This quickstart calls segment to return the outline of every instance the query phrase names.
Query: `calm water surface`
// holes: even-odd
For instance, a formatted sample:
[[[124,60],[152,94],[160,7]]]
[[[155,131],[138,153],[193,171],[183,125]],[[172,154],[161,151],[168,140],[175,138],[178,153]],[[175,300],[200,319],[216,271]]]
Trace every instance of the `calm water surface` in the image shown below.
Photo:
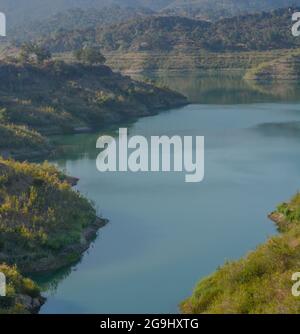
[[[197,184],[184,184],[184,174],[178,173],[161,174],[141,173],[99,173],[96,169],[95,160],[98,153],[94,145],[100,133],[66,136],[57,139],[66,152],[52,161],[71,175],[81,178],[77,188],[95,203],[100,213],[110,219],[110,223],[100,231],[97,239],[89,251],[76,266],[53,275],[38,278],[46,289],[48,300],[41,313],[177,313],[179,302],[189,295],[198,280],[212,272],[226,260],[239,258],[277,231],[266,215],[280,202],[289,199],[300,187],[300,97],[299,88],[291,84],[275,87],[259,87],[247,84],[238,77],[173,74],[155,78],[188,95],[192,104],[180,109],[170,110],[153,117],[141,119],[130,128],[130,135],[205,135],[205,181]]]

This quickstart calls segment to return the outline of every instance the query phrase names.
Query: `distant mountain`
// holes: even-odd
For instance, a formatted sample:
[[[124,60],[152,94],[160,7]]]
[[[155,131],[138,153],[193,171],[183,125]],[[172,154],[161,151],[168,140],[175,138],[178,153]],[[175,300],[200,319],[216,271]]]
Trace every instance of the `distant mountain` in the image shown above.
[[[11,39],[18,41],[24,41],[38,39],[50,35],[52,36],[61,33],[74,30],[83,30],[98,27],[103,27],[109,25],[116,24],[135,19],[142,18],[152,15],[156,13],[149,9],[143,8],[122,7],[118,5],[112,5],[114,6],[104,7],[101,9],[86,9],[86,10],[78,8],[74,9],[70,9],[61,13],[55,14],[47,19],[42,20],[30,21],[11,29],[9,33]]]
[[[202,18],[217,19],[221,17],[227,17],[241,14],[257,12],[267,10],[276,9],[292,5],[296,6],[300,5],[300,0],[53,0],[49,1],[43,0],[0,0],[0,10],[6,13],[8,17],[8,23],[9,27],[33,20],[41,20],[50,16],[72,8],[78,8],[87,9],[92,8],[99,9],[107,6],[116,5],[124,7],[143,7],[161,12],[167,15],[184,15],[190,17],[197,17]]]
[[[300,47],[300,39],[292,36],[291,29],[292,24],[291,15],[297,9],[280,9],[275,11],[234,17],[220,20],[215,23],[181,17],[169,16],[153,16],[132,20],[108,27],[92,28],[61,33],[45,38],[42,42],[56,52],[71,51],[81,47],[86,43],[98,44],[106,52],[116,51],[129,52],[141,51],[166,53],[174,50],[188,52],[199,49],[218,52],[231,51],[269,50]]]
[[[13,26],[22,24],[22,23],[34,20],[41,20],[49,17],[55,14],[74,8],[78,8],[87,9],[92,8],[99,9],[104,7],[113,5],[141,7],[138,1],[128,0],[53,0],[49,1],[43,0],[0,0],[0,11],[5,12],[8,18],[8,28],[11,28]]]
[[[161,9],[162,12],[169,15],[182,15],[197,18],[202,18],[214,20],[222,18],[234,16],[273,10],[290,6],[296,6],[300,5],[300,0],[174,0],[164,8]]]

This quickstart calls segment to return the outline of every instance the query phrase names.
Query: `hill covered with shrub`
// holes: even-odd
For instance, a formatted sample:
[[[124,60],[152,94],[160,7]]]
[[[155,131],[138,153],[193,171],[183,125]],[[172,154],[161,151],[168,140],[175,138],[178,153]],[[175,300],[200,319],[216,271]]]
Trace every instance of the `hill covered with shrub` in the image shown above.
[[[170,15],[178,15],[210,20],[215,21],[221,18],[232,17],[234,16],[273,10],[290,6],[300,5],[300,1],[296,0],[221,0],[192,0],[188,1],[184,0],[173,0],[161,10],[162,13]]]
[[[200,282],[195,289],[192,296],[181,304],[181,309],[184,313],[191,314],[211,313],[224,314],[299,314],[300,310],[300,304],[299,299],[292,295],[292,289],[293,283],[292,276],[294,273],[299,272],[300,252],[300,194],[298,194],[288,203],[284,203],[278,206],[277,210],[269,216],[277,225],[280,234],[271,238],[264,244],[260,246],[246,257],[241,260],[227,263],[213,274]]]
[[[54,167],[47,163],[39,164],[22,163],[11,160],[3,160],[1,157],[0,162],[0,263],[5,263],[16,266],[23,272],[39,272],[56,270],[70,264],[78,259],[87,248],[99,228],[106,222],[97,218],[95,210],[92,204],[78,193],[72,190],[71,186],[72,181]]]
[[[20,314],[37,313],[45,300],[41,295],[39,287],[34,283],[31,279],[23,277],[19,272],[15,266],[9,266],[5,264],[0,264],[0,272],[4,274],[6,278],[6,296],[0,298],[0,315],[7,314]]]
[[[0,83],[0,106],[1,112],[0,131],[10,137],[0,136],[0,150],[8,155],[16,156],[23,150],[27,152],[31,150],[33,154],[47,152],[50,148],[46,139],[41,136],[56,134],[87,131],[117,124],[126,121],[132,121],[139,117],[157,113],[161,109],[165,109],[182,105],[186,103],[185,97],[166,88],[159,88],[149,84],[135,81],[128,77],[114,72],[108,67],[104,65],[91,65],[79,63],[67,64],[61,61],[50,61],[43,64],[21,63],[10,63],[6,62],[0,63],[0,75],[2,79]]]
[[[262,63],[248,70],[245,77],[248,80],[262,81],[269,82],[286,80],[291,81],[300,81],[300,51],[297,50],[280,57],[275,58],[274,60]]]
[[[71,188],[78,180],[67,176],[48,163],[36,164],[0,159],[0,272],[6,275],[6,296],[0,298],[0,314],[31,313],[37,313],[45,300],[41,295],[39,287],[31,280],[22,275],[26,273],[52,272],[71,265],[79,260],[96,236],[99,229],[105,225],[107,221],[97,217],[93,204]]]
[[[262,51],[278,49],[296,48],[300,46],[300,40],[294,37],[291,32],[292,24],[291,15],[297,8],[293,9],[283,9],[255,14],[249,14],[221,20],[214,23],[177,16],[153,16],[135,19],[107,27],[99,27],[80,30],[66,31],[43,38],[43,44],[50,48],[53,52],[63,52],[75,50],[86,43],[99,45],[104,52],[138,52],[136,51],[167,53],[174,50],[188,52],[203,50],[217,52],[240,51]]]
[[[31,158],[45,156],[51,152],[51,146],[47,139],[40,134],[36,131],[32,130],[25,126],[20,125],[8,124],[5,122],[0,124],[0,155],[6,157],[13,156],[19,159],[31,157]],[[4,114],[6,112],[3,110]]]

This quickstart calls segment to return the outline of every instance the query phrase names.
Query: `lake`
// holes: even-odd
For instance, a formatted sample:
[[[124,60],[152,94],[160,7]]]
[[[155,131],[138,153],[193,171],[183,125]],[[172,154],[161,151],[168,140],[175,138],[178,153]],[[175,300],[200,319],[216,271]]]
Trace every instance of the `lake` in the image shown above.
[[[141,119],[129,127],[129,134],[147,136],[158,135],[205,136],[205,177],[202,183],[184,183],[184,173],[99,173],[96,168],[96,158],[100,151],[96,149],[96,139],[103,133],[72,135],[55,138],[64,151],[52,161],[69,174],[81,179],[76,189],[94,202],[99,213],[110,220],[109,224],[99,231],[98,237],[80,263],[71,268],[49,275],[37,278],[46,290],[47,301],[40,313],[178,313],[178,304],[191,293],[198,280],[211,273],[226,261],[240,258],[277,231],[267,216],[280,202],[287,200],[300,189],[300,88],[290,83],[273,86],[262,86],[244,82],[239,74],[196,73],[192,74],[173,73],[151,76],[156,80],[186,94],[192,103],[182,108],[166,111],[155,116]]]

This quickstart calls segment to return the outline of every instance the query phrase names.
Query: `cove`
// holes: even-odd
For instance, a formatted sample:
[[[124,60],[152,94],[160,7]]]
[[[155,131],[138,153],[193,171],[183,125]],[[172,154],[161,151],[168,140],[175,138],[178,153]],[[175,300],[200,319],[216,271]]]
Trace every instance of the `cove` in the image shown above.
[[[285,94],[283,88],[256,89],[237,78],[215,76],[191,75],[179,73],[157,79],[189,95],[192,104],[183,108],[171,110],[155,116],[141,119],[129,128],[129,135],[141,135],[149,138],[154,135],[201,135],[205,136],[205,180],[201,183],[184,183],[181,178],[173,174],[116,173],[102,174],[97,171],[95,163],[99,151],[94,147],[98,137],[107,133],[70,135],[55,138],[64,152],[51,161],[74,176],[80,178],[77,189],[94,202],[102,215],[110,220],[109,224],[99,232],[97,240],[79,263],[69,270],[38,278],[46,289],[47,302],[40,313],[178,313],[178,304],[189,295],[198,280],[212,272],[226,261],[242,257],[269,236],[276,233],[273,223],[266,216],[281,202],[286,200],[299,190],[300,162],[299,148],[300,138],[300,96],[298,88],[288,88]]]

